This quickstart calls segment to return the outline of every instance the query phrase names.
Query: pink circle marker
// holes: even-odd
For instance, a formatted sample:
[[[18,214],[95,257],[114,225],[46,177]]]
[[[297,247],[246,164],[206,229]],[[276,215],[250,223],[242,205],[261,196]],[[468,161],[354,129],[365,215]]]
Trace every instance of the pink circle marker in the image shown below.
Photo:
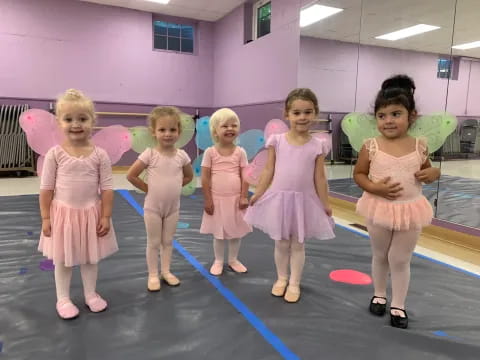
[[[368,285],[372,283],[372,280],[370,276],[364,273],[355,270],[347,269],[343,269],[339,270],[335,270],[331,272],[329,276],[332,281],[345,283],[357,285]]]

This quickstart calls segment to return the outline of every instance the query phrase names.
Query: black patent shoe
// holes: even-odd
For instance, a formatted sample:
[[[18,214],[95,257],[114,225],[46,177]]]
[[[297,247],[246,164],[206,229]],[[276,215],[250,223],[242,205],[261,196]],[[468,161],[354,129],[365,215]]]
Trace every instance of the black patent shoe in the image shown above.
[[[385,297],[373,296],[370,303],[369,309],[370,313],[371,313],[377,316],[382,316],[385,314],[386,310],[386,303],[385,304],[375,303],[373,301],[378,298],[379,299],[383,299],[386,301],[388,300]]]
[[[394,327],[398,328],[405,329],[408,327],[408,316],[406,310],[395,307],[390,307],[390,310],[398,310],[403,312],[405,316],[406,317],[400,317],[402,316],[390,314],[391,320],[391,326]]]

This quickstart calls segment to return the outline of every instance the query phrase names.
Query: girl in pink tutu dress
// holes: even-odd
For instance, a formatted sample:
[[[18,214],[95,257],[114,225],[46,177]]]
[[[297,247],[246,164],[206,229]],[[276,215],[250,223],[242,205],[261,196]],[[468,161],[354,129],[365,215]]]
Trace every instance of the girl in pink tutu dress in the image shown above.
[[[213,244],[215,259],[210,269],[211,275],[221,275],[223,271],[224,261],[225,241],[229,242],[228,253],[228,265],[234,272],[241,273],[247,272],[247,268],[238,260],[238,256],[242,237],[253,230],[243,219],[244,211],[248,206],[248,184],[243,180],[242,169],[247,166],[248,162],[245,150],[234,144],[240,129],[240,121],[236,113],[230,109],[222,108],[212,114],[209,125],[211,135],[215,145],[205,150],[202,162],[202,186],[204,197],[204,211],[200,229],[200,233],[213,235],[214,239]]]
[[[159,253],[161,262],[161,278],[170,286],[180,286],[180,281],[170,270],[173,247],[173,238],[176,230],[179,217],[180,201],[182,186],[190,182],[194,176],[190,158],[184,150],[175,148],[175,145],[182,131],[181,115],[178,109],[174,107],[155,107],[148,117],[149,128],[157,141],[155,148],[149,148],[140,154],[138,158],[128,171],[127,178],[133,185],[146,193],[144,204],[144,219],[147,235],[146,259],[148,270],[147,290],[152,292],[159,291],[161,286],[158,268]],[[148,184],[139,177],[143,170],[147,170]]]
[[[297,302],[300,297],[300,283],[305,260],[305,240],[309,238],[324,240],[334,238],[332,214],[328,199],[327,179],[324,170],[324,158],[328,150],[327,144],[321,139],[311,136],[309,128],[319,112],[317,98],[310,89],[294,89],[288,96],[285,102],[285,117],[290,123],[290,129],[287,133],[271,135],[266,143],[268,150],[268,160],[255,192],[250,201],[251,206],[247,211],[245,218],[247,222],[268,234],[275,242],[274,256],[277,272],[277,280],[274,284],[271,292],[273,296],[283,297],[288,302]],[[290,278],[287,274],[290,266]]]
[[[111,221],[113,201],[113,185],[110,159],[104,150],[93,145],[90,138],[95,120],[95,112],[93,102],[77,90],[71,89],[57,99],[56,106],[56,115],[59,126],[65,137],[63,144],[51,148],[45,156],[40,189],[40,206],[42,221],[42,232],[38,249],[55,264],[55,279],[57,298],[56,309],[59,316],[64,319],[71,319],[78,316],[80,310],[71,302],[69,293],[73,266],[80,265],[86,306],[93,312],[101,312],[107,308],[107,303],[96,291],[96,285],[98,270],[97,262],[119,250]]]
[[[440,169],[431,167],[428,157],[426,140],[422,138],[414,138],[406,133],[417,116],[414,98],[415,85],[411,79],[404,75],[399,75],[384,81],[375,101],[375,115],[380,136],[366,140],[360,152],[354,171],[354,180],[365,191],[357,204],[357,212],[366,218],[372,249],[372,274],[374,285],[374,294],[370,303],[370,312],[381,317],[386,311],[386,296],[387,278],[390,270],[392,280],[391,325],[395,327],[404,328],[408,327],[408,317],[404,307],[410,279],[410,260],[422,228],[431,222],[433,212],[430,203],[422,194],[422,182],[431,183],[440,177]]]

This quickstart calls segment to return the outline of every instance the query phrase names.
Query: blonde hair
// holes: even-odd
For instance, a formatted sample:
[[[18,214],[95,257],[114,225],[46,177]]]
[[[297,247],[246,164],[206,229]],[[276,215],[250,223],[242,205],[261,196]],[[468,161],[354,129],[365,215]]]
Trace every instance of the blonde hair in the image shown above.
[[[176,120],[179,132],[180,133],[182,132],[181,113],[179,109],[173,106],[156,106],[151,112],[148,116],[147,120],[149,127],[153,130],[155,130],[156,125],[158,118],[169,116]]]
[[[224,123],[228,121],[234,119],[240,128],[240,121],[238,115],[232,110],[228,108],[221,108],[213,113],[210,118],[209,127],[211,136],[214,142],[218,142],[218,139],[215,133],[215,130]]]
[[[96,118],[95,109],[93,101],[88,97],[83,94],[80,90],[74,89],[68,89],[62,94],[58,96],[56,100],[55,109],[57,117],[62,113],[62,109],[65,105],[69,104],[70,105],[74,104],[81,107],[86,109],[91,116],[95,123]]]

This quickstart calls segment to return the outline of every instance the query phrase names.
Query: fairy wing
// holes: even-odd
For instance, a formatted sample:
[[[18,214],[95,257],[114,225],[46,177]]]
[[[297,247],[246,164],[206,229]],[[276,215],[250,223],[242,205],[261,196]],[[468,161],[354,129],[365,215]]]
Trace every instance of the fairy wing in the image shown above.
[[[267,162],[268,158],[268,150],[263,150],[258,153],[250,163],[243,169],[242,174],[244,180],[248,183],[252,185],[258,185],[260,178],[262,172]]]
[[[154,147],[156,144],[156,140],[153,136],[151,131],[148,127],[142,126],[136,126],[138,127],[133,127],[129,129],[130,134],[131,138],[131,147],[136,153],[141,153],[148,148]]]
[[[190,115],[183,113],[182,112],[180,119],[181,119],[182,131],[176,143],[176,148],[181,148],[188,144],[193,137],[195,133],[195,123],[193,119]]]
[[[113,125],[104,128],[97,132],[95,134],[92,138],[92,142],[96,145],[102,148],[106,151],[110,158],[112,165],[119,161],[123,154],[131,148],[132,143],[129,130],[127,128],[120,125]]]
[[[31,109],[23,112],[20,116],[19,121],[22,128],[26,135],[29,146],[37,153],[41,155],[45,155],[51,147],[60,144],[63,140],[63,135],[57,125],[56,120],[54,115],[44,110],[38,109]]]
[[[211,137],[209,126],[210,117],[206,116],[204,116],[197,120],[196,126],[196,130],[197,132],[195,138],[196,143],[198,148],[202,150],[204,150],[213,145],[213,141]]]
[[[253,158],[265,145],[265,141],[264,132],[260,130],[256,129],[251,129],[239,135],[237,143],[240,146],[246,151],[248,160]]]
[[[421,116],[413,123],[409,130],[409,135],[416,137],[424,137],[427,139],[428,147],[428,151],[432,153],[438,150],[443,144],[449,135],[457,129],[457,118],[449,113],[442,112]]]
[[[313,133],[313,136],[321,140],[322,141],[322,145],[323,155],[327,156],[330,152],[332,148],[332,137],[330,133],[324,132],[315,132],[317,133]]]
[[[341,123],[341,127],[343,131],[348,137],[350,143],[353,148],[358,152],[360,151],[363,144],[366,139],[378,136],[380,134],[377,128],[375,117],[373,115],[364,113],[349,113],[342,119]]]
[[[288,127],[286,123],[283,121],[279,119],[270,119],[272,120],[268,121],[264,129],[264,139],[268,139],[271,135],[276,134],[284,133],[288,131]]]

